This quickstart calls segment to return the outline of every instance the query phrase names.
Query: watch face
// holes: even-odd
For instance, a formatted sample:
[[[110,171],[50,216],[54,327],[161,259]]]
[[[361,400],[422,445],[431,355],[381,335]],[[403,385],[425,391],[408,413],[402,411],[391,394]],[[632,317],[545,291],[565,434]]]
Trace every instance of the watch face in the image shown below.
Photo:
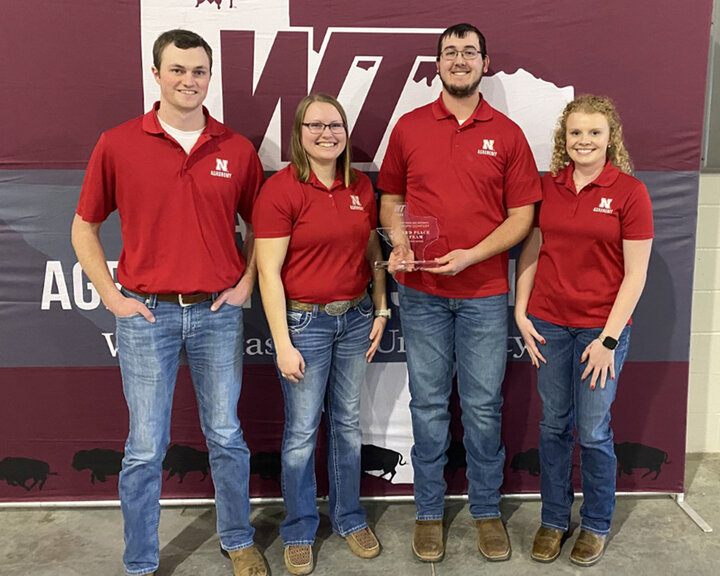
[[[602,341],[602,344],[607,348],[611,350],[613,350],[617,347],[618,343],[619,342],[615,339],[611,337],[607,336],[606,335]]]

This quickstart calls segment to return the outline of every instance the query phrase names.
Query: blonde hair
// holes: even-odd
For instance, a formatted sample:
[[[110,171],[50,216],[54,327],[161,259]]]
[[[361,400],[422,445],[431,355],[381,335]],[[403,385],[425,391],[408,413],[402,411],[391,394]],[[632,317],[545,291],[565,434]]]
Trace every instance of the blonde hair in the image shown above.
[[[577,112],[589,114],[600,113],[607,119],[609,127],[609,142],[607,152],[607,157],[613,165],[623,172],[630,174],[633,168],[631,160],[623,140],[622,127],[619,115],[613,103],[608,97],[588,94],[577,97],[567,104],[557,123],[553,138],[554,145],[550,167],[550,171],[554,177],[561,170],[571,162],[566,147],[566,138],[567,120],[570,114]]]
[[[309,106],[314,102],[328,103],[335,107],[341,116],[347,136],[345,148],[336,161],[340,166],[342,170],[344,183],[347,188],[358,178],[351,166],[351,150],[350,137],[347,126],[347,116],[339,102],[332,96],[322,93],[311,93],[300,101],[296,111],[291,139],[291,163],[295,169],[298,180],[304,183],[309,180],[311,169],[308,156],[302,144],[302,132],[305,115]]]

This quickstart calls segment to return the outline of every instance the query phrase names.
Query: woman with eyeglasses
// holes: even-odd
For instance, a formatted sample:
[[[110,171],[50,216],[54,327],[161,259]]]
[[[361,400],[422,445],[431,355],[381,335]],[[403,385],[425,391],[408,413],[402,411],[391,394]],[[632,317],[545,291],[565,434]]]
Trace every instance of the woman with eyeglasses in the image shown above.
[[[325,94],[310,94],[298,104],[291,139],[291,164],[267,180],[256,202],[253,215],[260,291],[274,346],[274,352],[285,400],[285,424],[282,449],[282,488],[287,514],[279,529],[285,546],[284,561],[290,574],[309,574],[314,566],[312,547],[319,523],[314,458],[317,432],[324,408],[328,435],[329,513],[333,531],[345,538],[352,552],[363,559],[378,556],[381,545],[367,524],[365,512],[359,501],[361,438],[359,417],[361,388],[367,367],[378,347],[389,315],[386,299],[384,270],[373,270],[372,263],[382,258],[377,232],[377,206],[370,178],[351,167],[350,143],[345,112],[335,98]],[[366,292],[372,279],[371,297]]]
[[[581,529],[569,559],[579,566],[591,566],[602,558],[615,506],[616,459],[610,422],[610,409],[615,398],[619,375],[628,351],[632,315],[645,285],[653,235],[653,222],[650,198],[644,184],[631,175],[631,162],[623,141],[621,121],[611,100],[601,96],[583,95],[569,103],[561,116],[555,134],[550,172],[543,176],[539,220],[524,243],[518,263],[515,318],[537,372],[537,384],[542,403],[539,448],[541,474],[540,487],[542,501],[541,524],[533,542],[532,559],[549,563],[557,558],[568,531],[573,500],[572,460],[576,429],[580,448],[583,503],[580,509]]]

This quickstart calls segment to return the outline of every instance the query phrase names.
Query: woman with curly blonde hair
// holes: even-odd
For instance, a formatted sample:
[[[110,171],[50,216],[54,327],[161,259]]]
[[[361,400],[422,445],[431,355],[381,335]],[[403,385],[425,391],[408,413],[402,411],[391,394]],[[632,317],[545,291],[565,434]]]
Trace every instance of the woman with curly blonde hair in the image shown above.
[[[616,395],[617,380],[628,350],[632,314],[645,285],[653,233],[652,208],[645,184],[630,175],[631,162],[623,141],[621,122],[613,103],[605,97],[584,94],[568,104],[558,122],[550,171],[542,177],[542,197],[535,226],[525,242],[518,263],[515,318],[538,376],[538,390],[543,403],[539,446],[541,470],[542,520],[533,544],[532,559],[545,563],[556,559],[567,534],[573,498],[572,459],[576,430],[581,456],[581,470],[584,501],[580,510],[581,529],[569,559],[579,566],[591,566],[601,559],[614,510],[616,462],[609,412]]]
[[[619,116],[615,107],[608,97],[587,94],[580,96],[568,104],[558,120],[554,135],[554,142],[553,153],[550,166],[550,172],[555,176],[572,161],[567,149],[566,132],[568,116],[573,113],[602,114],[607,121],[610,133],[607,151],[607,158],[616,168],[627,174],[632,174],[633,168],[629,154],[624,144],[622,127]]]

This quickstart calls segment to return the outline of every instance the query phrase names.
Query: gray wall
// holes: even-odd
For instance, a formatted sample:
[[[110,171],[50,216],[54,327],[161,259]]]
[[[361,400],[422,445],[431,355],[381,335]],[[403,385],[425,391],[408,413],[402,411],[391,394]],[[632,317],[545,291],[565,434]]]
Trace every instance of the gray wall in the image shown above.
[[[708,97],[706,107],[706,119],[703,154],[703,172],[720,173],[720,27],[719,23],[720,15],[720,0],[714,0],[713,23],[711,31],[711,39],[708,78]]]

